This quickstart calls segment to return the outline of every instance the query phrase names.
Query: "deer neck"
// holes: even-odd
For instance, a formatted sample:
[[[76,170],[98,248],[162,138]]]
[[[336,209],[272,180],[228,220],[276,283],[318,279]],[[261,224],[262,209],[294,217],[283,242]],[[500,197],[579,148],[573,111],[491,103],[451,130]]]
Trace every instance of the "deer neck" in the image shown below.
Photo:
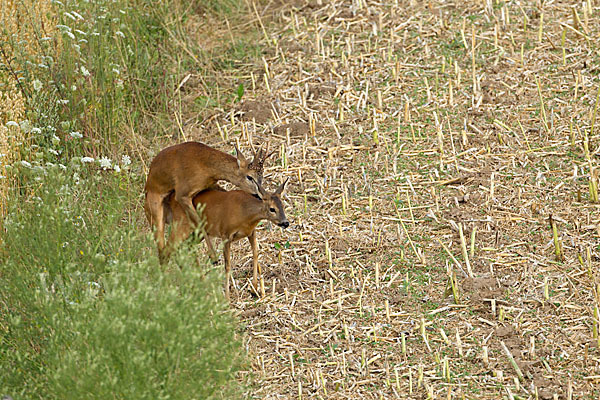
[[[234,157],[227,155],[227,157],[223,157],[223,159],[213,163],[212,167],[214,168],[213,173],[213,177],[217,180],[225,180],[235,184],[237,173],[239,168],[236,160]]]
[[[261,220],[265,218],[264,207],[263,201],[258,199],[251,195],[246,194],[246,200],[244,203],[245,213],[250,224],[255,225]]]

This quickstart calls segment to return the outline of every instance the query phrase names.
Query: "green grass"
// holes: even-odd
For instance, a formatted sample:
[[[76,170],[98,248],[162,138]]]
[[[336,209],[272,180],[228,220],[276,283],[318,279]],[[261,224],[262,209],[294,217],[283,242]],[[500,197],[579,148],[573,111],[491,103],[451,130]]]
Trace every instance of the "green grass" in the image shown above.
[[[28,121],[20,127],[27,135],[28,145],[21,148],[21,161],[8,169],[14,182],[7,200],[8,211],[0,251],[0,394],[22,399],[88,398],[167,399],[217,399],[242,397],[243,383],[236,374],[246,361],[236,324],[222,293],[222,268],[197,264],[193,241],[182,246],[168,266],[159,266],[152,240],[142,227],[141,197],[144,175],[141,162],[131,153],[142,140],[146,143],[163,134],[156,122],[173,118],[174,90],[186,68],[200,69],[207,56],[185,34],[185,22],[192,13],[226,15],[241,11],[243,2],[232,0],[151,2],[147,0],[66,0],[54,3],[60,20],[54,35],[38,26],[36,39],[40,54],[32,57],[19,50],[19,38],[0,28],[2,44],[12,48],[27,103]],[[225,68],[257,54],[257,49],[240,42],[218,60]]]
[[[147,0],[102,0],[91,2],[80,0],[55,2],[57,16],[60,20],[54,36],[47,36],[47,29],[34,20],[33,24],[37,33],[35,47],[39,49],[39,54],[32,56],[24,51],[21,38],[1,29],[3,45],[15,55],[16,65],[23,66],[18,71],[29,110],[27,118],[44,132],[30,136],[33,144],[52,149],[59,153],[62,160],[82,152],[115,157],[139,143],[164,134],[170,129],[160,127],[156,120],[173,118],[174,112],[180,112],[176,88],[187,73],[209,73],[234,67],[260,57],[261,50],[248,35],[232,43],[228,38],[209,51],[202,48],[186,30],[186,24],[195,12],[200,16],[210,13],[222,18],[235,19],[244,8],[241,0],[220,0],[185,2],[178,0],[155,2]],[[220,101],[231,102],[235,97],[235,87],[222,99],[198,99],[200,108],[218,106]],[[79,140],[72,140],[71,132],[80,133],[83,137]],[[216,84],[207,79],[209,85]]]
[[[64,170],[57,166],[41,171],[21,171],[27,181],[31,178],[39,187],[25,204],[12,203],[11,217],[7,220],[0,274],[0,357],[3,367],[0,373],[0,392],[17,398],[167,398],[230,398],[240,391],[235,375],[243,360],[243,352],[235,332],[236,326],[221,294],[222,278],[220,268],[197,267],[192,248],[185,248],[176,256],[177,264],[162,269],[153,254],[151,240],[126,220],[129,188],[121,175],[82,167],[77,170],[89,183],[97,177],[98,185],[76,184],[71,167]]]

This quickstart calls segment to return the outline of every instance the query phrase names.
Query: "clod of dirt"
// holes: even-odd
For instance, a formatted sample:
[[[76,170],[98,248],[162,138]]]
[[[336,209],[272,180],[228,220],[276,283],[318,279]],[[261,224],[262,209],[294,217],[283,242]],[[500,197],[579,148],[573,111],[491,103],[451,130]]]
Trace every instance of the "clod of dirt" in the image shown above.
[[[303,137],[310,132],[310,128],[308,123],[303,121],[297,121],[291,122],[274,128],[273,132],[278,135],[285,136],[288,129],[289,130],[290,137]]]
[[[512,337],[515,333],[514,329],[512,326],[508,325],[506,326],[500,326],[496,329],[495,334],[498,338],[504,339]]]
[[[538,388],[538,395],[540,399],[553,399],[554,393],[552,389],[553,383],[551,379],[548,379],[542,376],[536,376],[533,381],[536,388]]]
[[[270,102],[262,100],[244,100],[240,105],[237,110],[242,113],[241,119],[245,121],[250,121],[255,120],[258,124],[263,124],[272,118],[272,111],[275,106]]]
[[[309,98],[312,98],[313,100],[317,100],[324,95],[332,96],[336,93],[337,89],[336,88],[332,86],[320,85],[311,85],[309,89]]]

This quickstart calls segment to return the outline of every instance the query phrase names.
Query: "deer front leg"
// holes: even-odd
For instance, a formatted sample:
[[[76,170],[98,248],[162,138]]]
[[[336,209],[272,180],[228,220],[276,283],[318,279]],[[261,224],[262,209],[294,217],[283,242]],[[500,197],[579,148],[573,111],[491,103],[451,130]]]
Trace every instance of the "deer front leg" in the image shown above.
[[[224,245],[224,247],[223,254],[224,252],[225,272],[226,276],[225,283],[225,295],[228,300],[229,300],[230,296],[230,292],[229,290],[231,270],[230,259],[230,249],[231,243],[230,241],[226,241]]]
[[[258,266],[258,246],[255,231],[253,231],[248,237],[251,246],[253,262],[253,279],[252,283],[258,294],[258,282],[257,280],[259,267]]]

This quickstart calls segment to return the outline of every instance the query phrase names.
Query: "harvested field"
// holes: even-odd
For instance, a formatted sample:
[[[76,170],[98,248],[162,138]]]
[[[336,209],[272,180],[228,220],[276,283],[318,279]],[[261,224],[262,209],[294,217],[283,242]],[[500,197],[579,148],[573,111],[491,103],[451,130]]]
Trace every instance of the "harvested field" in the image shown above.
[[[264,399],[289,398],[410,398],[545,399],[598,398],[600,394],[599,313],[600,216],[597,193],[600,138],[597,119],[600,23],[598,2],[536,1],[308,1],[275,7],[273,3],[257,6],[254,23],[264,26],[263,44],[268,51],[261,64],[241,66],[235,75],[221,78],[234,88],[241,84],[246,90],[240,103],[205,121],[186,125],[191,137],[226,149],[234,138],[244,146],[267,142],[278,151],[266,171],[265,180],[270,190],[289,176],[287,200],[291,227],[284,231],[268,225],[259,231],[263,280],[259,299],[250,294],[251,258],[246,241],[234,246],[232,306],[243,324],[244,340],[252,360],[252,397]]]

